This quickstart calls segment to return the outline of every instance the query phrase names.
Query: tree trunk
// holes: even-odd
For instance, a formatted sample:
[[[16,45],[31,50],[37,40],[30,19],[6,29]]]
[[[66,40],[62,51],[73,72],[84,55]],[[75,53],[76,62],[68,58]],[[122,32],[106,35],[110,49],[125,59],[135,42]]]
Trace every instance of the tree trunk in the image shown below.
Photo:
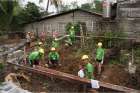
[[[50,0],[47,1],[46,11],[48,14],[48,11]]]

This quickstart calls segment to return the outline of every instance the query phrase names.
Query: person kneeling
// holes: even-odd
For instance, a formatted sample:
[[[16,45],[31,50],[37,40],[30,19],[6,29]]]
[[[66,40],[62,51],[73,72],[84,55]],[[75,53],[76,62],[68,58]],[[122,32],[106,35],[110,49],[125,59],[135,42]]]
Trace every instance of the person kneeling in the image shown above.
[[[29,54],[29,62],[31,67],[35,67],[35,66],[39,65],[39,61],[40,55],[39,50],[38,52],[36,48],[34,51]]]
[[[54,47],[52,47],[50,52],[49,53],[48,57],[49,59],[49,65],[55,66],[59,65],[58,61],[59,63],[59,54]]]

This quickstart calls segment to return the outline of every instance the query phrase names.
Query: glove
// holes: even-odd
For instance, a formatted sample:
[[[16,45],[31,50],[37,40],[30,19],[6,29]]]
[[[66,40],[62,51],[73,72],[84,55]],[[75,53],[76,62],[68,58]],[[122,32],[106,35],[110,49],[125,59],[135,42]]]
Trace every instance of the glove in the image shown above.
[[[103,64],[103,60],[102,59],[101,64]]]

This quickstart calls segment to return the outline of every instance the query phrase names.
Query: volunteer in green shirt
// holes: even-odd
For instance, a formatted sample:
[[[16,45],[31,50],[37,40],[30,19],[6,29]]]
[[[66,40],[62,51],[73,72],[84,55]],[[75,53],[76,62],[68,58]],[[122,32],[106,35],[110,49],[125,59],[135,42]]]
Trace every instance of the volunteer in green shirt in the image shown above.
[[[43,44],[44,43],[40,42],[38,44],[38,50],[42,59],[44,58],[45,51],[43,47]]]
[[[75,40],[75,32],[74,27],[73,25],[70,29],[69,33],[71,41],[72,41],[72,44]]]
[[[93,63],[92,65],[89,61],[89,59],[88,55],[83,55],[81,59],[82,59],[85,65],[85,69],[84,70],[86,78],[90,79],[94,79],[94,68]]]
[[[70,35],[66,38],[68,38],[66,42],[70,45],[72,45],[74,43],[75,39],[75,33],[74,26],[70,26],[72,27],[69,29],[68,35]]]
[[[59,43],[57,38],[55,38],[52,42],[52,47],[57,48],[59,47]]]
[[[102,73],[101,72],[101,68],[104,60],[104,49],[102,47],[102,43],[100,41],[98,44],[98,47],[96,51],[96,59],[98,67],[98,74]]]
[[[36,66],[34,65],[39,65],[40,54],[39,51],[36,50],[32,52],[29,54],[29,62],[32,67]]]
[[[59,54],[58,53],[54,47],[52,47],[50,52],[49,53],[48,57],[49,59],[49,63],[50,61],[53,66],[59,65],[58,64],[59,58]]]

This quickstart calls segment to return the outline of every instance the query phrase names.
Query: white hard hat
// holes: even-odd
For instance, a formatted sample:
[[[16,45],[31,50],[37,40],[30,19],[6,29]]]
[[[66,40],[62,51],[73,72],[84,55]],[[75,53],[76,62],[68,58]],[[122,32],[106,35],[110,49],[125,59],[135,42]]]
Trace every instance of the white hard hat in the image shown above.
[[[41,45],[44,43],[40,42],[37,44]]]
[[[56,50],[53,46],[51,49],[51,51],[55,51]]]
[[[58,39],[56,38],[53,40],[58,41]]]
[[[99,41],[98,46],[102,46],[102,43],[100,42]]]
[[[84,60],[85,59],[89,59],[88,55],[83,55],[81,59]]]

